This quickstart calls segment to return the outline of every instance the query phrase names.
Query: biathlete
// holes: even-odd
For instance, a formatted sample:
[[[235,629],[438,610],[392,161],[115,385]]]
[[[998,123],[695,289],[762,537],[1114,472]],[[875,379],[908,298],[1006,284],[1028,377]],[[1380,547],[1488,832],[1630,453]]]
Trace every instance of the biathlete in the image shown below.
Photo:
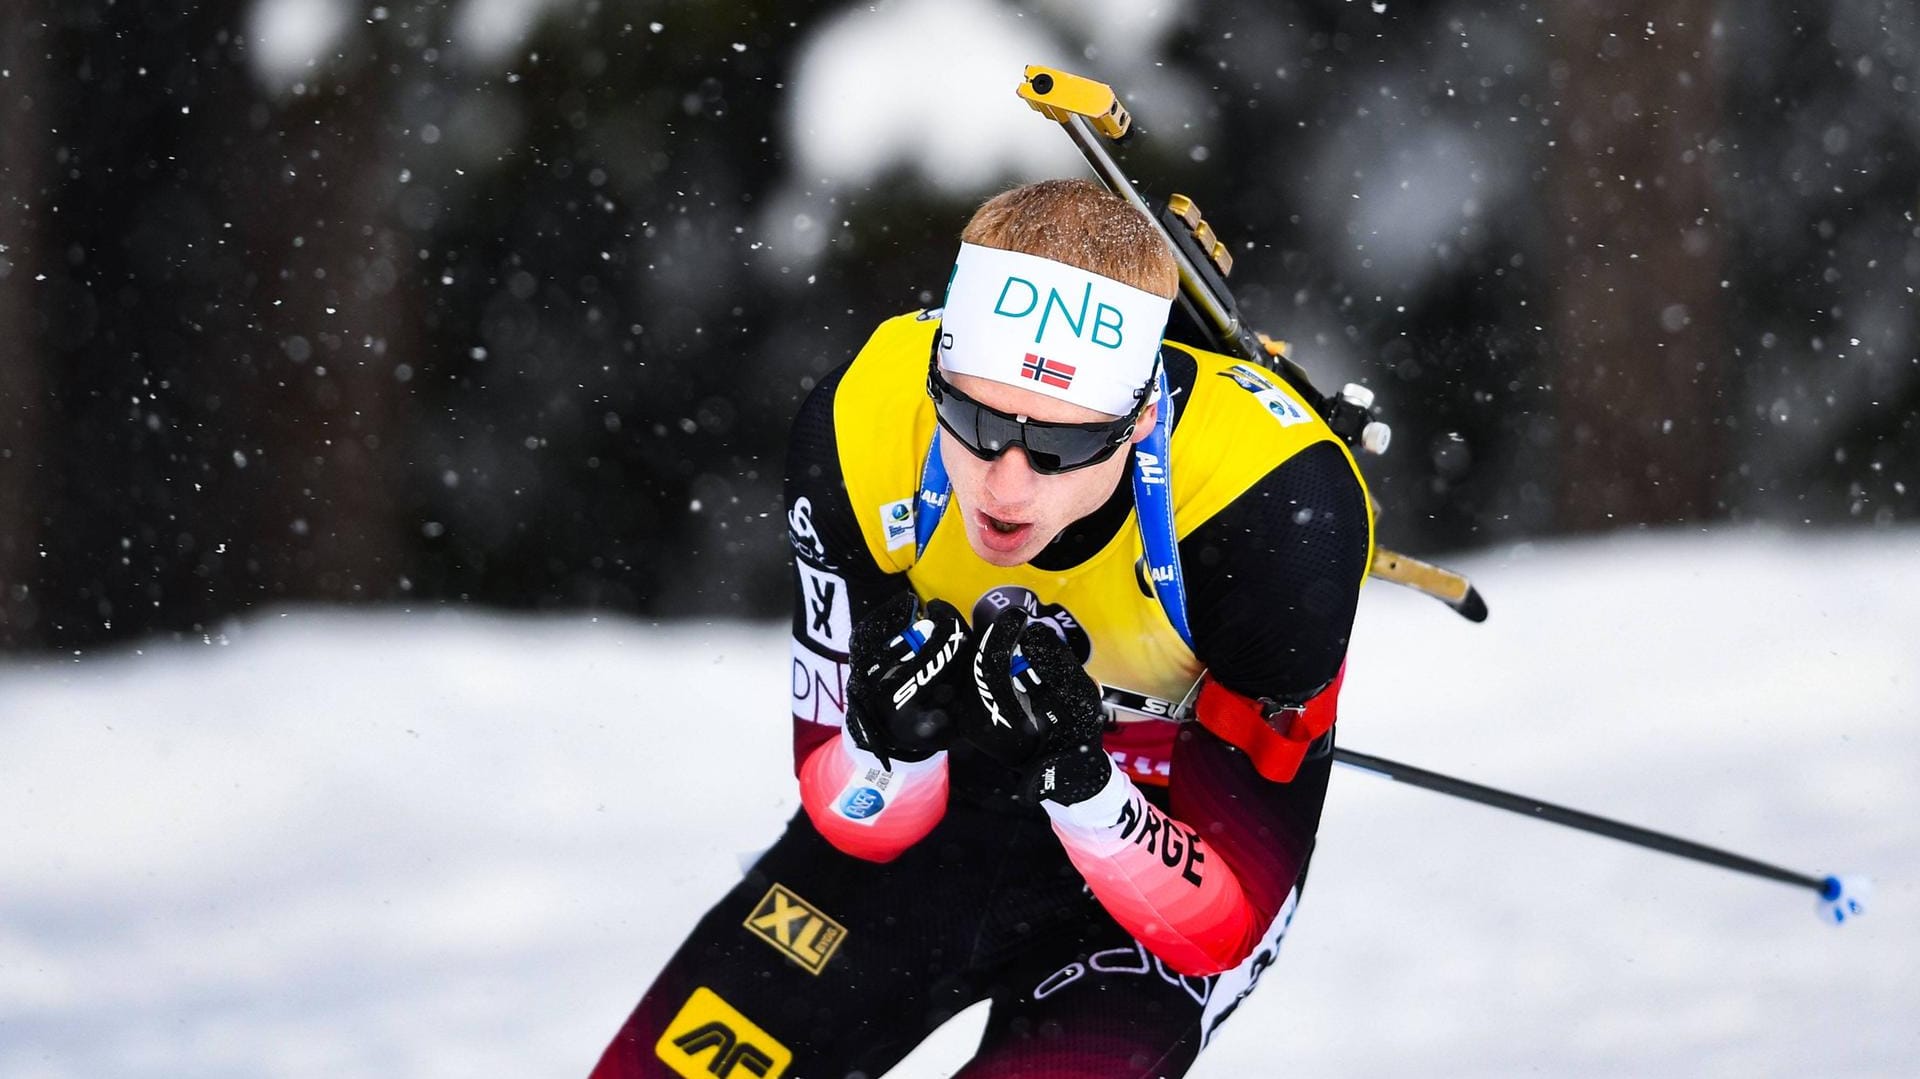
[[[1051,181],[1016,188],[987,201],[967,223],[942,309],[894,317],[805,400],[792,431],[786,494],[794,558],[793,747],[802,805],[779,840],[690,933],[606,1051],[593,1076],[880,1076],[963,1007],[991,1000],[984,1038],[959,1076],[1181,1076],[1274,957],[1299,897],[1325,796],[1336,699],[1373,532],[1368,498],[1348,450],[1301,398],[1256,365],[1162,340],[1178,278],[1163,237],[1138,211],[1089,181]]]

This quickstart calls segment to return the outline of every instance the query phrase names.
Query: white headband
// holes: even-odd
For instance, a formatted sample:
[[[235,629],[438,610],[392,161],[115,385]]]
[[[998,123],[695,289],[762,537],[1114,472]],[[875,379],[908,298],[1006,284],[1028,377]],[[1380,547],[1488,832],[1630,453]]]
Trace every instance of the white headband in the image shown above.
[[[1012,385],[1119,417],[1134,412],[1140,391],[1153,372],[1172,301],[1074,266],[1032,255],[962,243],[950,280],[942,316],[939,361],[945,370]]]

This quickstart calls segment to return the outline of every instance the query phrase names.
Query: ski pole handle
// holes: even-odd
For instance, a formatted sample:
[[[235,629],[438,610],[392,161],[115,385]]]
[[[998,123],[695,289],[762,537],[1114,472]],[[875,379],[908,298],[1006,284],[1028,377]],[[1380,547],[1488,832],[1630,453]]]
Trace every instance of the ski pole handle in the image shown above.
[[[902,633],[901,638],[907,644],[909,651],[917,655],[921,648],[925,645],[928,633],[933,629],[932,621],[923,619],[911,625]]]

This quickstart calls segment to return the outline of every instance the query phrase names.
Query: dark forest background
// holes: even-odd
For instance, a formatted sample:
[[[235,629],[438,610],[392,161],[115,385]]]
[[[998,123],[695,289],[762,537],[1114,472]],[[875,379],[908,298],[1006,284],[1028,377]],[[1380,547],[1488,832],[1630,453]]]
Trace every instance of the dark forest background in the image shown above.
[[[298,77],[268,77],[250,32],[256,0],[159,5],[105,0],[8,0],[0,9],[0,644],[65,649],[150,632],[205,633],[249,608],[297,601],[462,602],[674,616],[772,614],[786,602],[779,482],[786,426],[802,395],[884,316],[931,302],[970,207],[1020,174],[959,191],[900,165],[854,181],[799,174],[789,104],[801,63],[827,30],[870,15],[869,4],[554,0],[504,59],[463,54],[454,0],[364,5]],[[1085,19],[1062,4],[1031,4],[1026,23],[1060,45],[1048,62],[1114,82],[1142,122],[1130,163],[1157,190],[1191,193],[1234,248],[1241,307],[1323,381],[1373,385],[1396,431],[1392,452],[1365,462],[1384,512],[1382,541],[1417,555],[1563,533],[1723,521],[1888,528],[1915,518],[1920,477],[1920,96],[1920,12],[1906,0],[1524,4],[1195,0],[1155,33],[1149,63],[1086,43]],[[1042,125],[1012,97],[1018,63],[1006,70],[1006,125]],[[939,39],[914,44],[928,81],[941,79]]]

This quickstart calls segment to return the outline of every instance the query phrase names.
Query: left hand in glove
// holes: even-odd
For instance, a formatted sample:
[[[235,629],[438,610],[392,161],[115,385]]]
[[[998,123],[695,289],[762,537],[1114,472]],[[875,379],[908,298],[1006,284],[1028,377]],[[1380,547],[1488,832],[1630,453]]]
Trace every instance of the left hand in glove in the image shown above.
[[[1106,785],[1114,768],[1102,745],[1105,722],[1099,686],[1082,668],[1067,644],[1043,624],[1032,623],[1023,608],[1011,607],[1001,612],[980,635],[973,662],[973,681],[983,707],[968,711],[960,733],[981,750],[1021,772],[1020,795],[1029,801],[1047,799],[1067,806],[1090,798]]]
[[[850,652],[851,673],[847,686],[847,732],[858,747],[876,755],[889,770],[894,760],[918,763],[947,748],[957,734],[959,716],[978,707],[964,669],[971,640],[966,622],[950,604],[936,598],[921,618],[914,594],[905,591],[860,621],[853,630]]]

